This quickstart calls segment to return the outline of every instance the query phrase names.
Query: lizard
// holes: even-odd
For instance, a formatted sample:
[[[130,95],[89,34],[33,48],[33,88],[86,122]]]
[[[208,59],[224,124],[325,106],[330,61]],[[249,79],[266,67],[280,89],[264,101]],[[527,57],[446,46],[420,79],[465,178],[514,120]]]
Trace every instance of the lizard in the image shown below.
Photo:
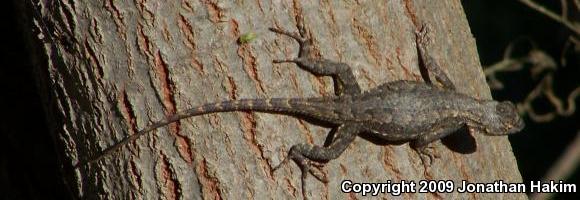
[[[366,132],[386,141],[408,143],[418,153],[424,165],[428,167],[434,159],[432,153],[428,151],[428,145],[465,127],[473,128],[486,135],[497,136],[506,135],[518,132],[524,128],[524,123],[513,103],[508,101],[482,100],[458,92],[453,83],[427,51],[426,46],[429,40],[427,36],[428,30],[426,23],[415,30],[415,43],[419,61],[419,67],[423,67],[443,86],[435,86],[428,77],[423,77],[424,81],[400,80],[385,83],[366,91],[362,91],[350,66],[344,63],[315,57],[313,53],[313,42],[301,20],[297,20],[298,33],[276,28],[269,28],[272,32],[294,39],[299,45],[298,58],[273,60],[273,63],[292,63],[317,76],[331,76],[335,84],[335,95],[328,97],[293,98],[251,99],[232,100],[214,103],[210,103],[178,112],[161,121],[155,122],[136,133],[125,138],[116,144],[106,149],[99,155],[86,161],[76,163],[76,167],[97,161],[130,142],[135,140],[153,130],[189,117],[221,112],[246,111],[263,112],[290,115],[301,118],[309,118],[324,122],[336,131],[329,145],[321,146],[305,143],[296,144],[292,146],[281,163],[272,168],[274,172],[290,160],[294,161],[302,171],[302,193],[305,198],[305,180],[308,174],[312,174],[320,181],[327,182],[325,175],[320,171],[321,163],[330,161],[339,157],[360,133]]]

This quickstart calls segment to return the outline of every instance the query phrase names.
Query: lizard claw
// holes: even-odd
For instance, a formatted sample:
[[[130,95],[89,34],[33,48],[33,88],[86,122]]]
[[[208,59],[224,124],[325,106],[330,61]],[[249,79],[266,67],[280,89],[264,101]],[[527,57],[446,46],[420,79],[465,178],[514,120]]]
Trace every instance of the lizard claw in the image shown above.
[[[282,29],[270,27],[269,30],[276,33],[288,36],[294,39],[300,43],[302,44],[303,43],[307,41],[308,40],[299,34],[287,31]]]
[[[301,46],[309,40],[306,36],[310,35],[309,34],[309,33],[305,26],[304,22],[304,18],[300,15],[296,20],[298,31],[298,33],[292,32],[277,28],[272,27],[268,29],[273,32],[291,37],[298,41],[301,45]]]
[[[284,165],[286,165],[290,159],[290,156],[287,156],[287,157],[283,159],[283,161],[271,169],[271,171],[272,173],[276,171]]]
[[[419,155],[423,165],[425,169],[426,172],[432,164],[435,159],[440,157],[438,154],[434,153],[434,147],[430,146],[426,147],[423,147],[415,149],[415,150]]]
[[[324,183],[328,183],[328,179],[326,175],[323,171],[322,168],[324,165],[324,164],[308,160],[306,160],[303,167],[304,169],[302,170],[306,170],[320,181]]]
[[[325,165],[325,163],[313,161],[310,161],[310,165],[319,169],[323,168]]]

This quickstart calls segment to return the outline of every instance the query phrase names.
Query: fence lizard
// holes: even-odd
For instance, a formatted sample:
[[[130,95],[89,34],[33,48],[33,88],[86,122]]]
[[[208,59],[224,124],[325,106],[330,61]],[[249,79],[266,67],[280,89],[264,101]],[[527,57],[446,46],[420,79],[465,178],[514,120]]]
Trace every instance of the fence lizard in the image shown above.
[[[273,32],[293,38],[299,43],[300,48],[297,59],[273,60],[274,63],[294,63],[306,71],[319,76],[331,76],[335,82],[336,97],[250,99],[234,100],[208,104],[182,111],[162,121],[154,123],[135,134],[128,137],[104,151],[100,155],[85,162],[79,162],[75,167],[96,161],[130,142],[155,129],[188,117],[218,112],[247,111],[266,112],[312,118],[330,124],[336,131],[334,138],[328,146],[321,146],[303,143],[292,146],[286,158],[272,169],[275,170],[292,159],[302,170],[302,193],[305,194],[304,181],[309,172],[322,182],[327,180],[320,170],[318,161],[326,162],[338,158],[359,133],[366,132],[388,141],[399,142],[409,142],[412,148],[418,152],[424,165],[428,166],[434,158],[426,148],[428,144],[449,135],[466,126],[480,131],[487,135],[505,135],[520,131],[525,126],[514,105],[508,101],[480,100],[455,91],[455,86],[434,60],[428,54],[425,46],[428,42],[426,25],[422,25],[416,32],[416,45],[421,67],[426,68],[443,87],[437,87],[426,78],[425,82],[402,80],[389,82],[363,92],[359,86],[348,64],[317,58],[312,55],[312,41],[309,37],[301,19],[297,21],[298,34],[276,28],[269,28]]]

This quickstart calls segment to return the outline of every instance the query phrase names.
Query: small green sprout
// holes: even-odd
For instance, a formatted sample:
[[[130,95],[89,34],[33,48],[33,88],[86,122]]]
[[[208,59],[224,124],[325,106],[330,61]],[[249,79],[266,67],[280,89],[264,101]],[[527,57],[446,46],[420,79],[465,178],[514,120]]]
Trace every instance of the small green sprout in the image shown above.
[[[238,40],[239,44],[244,44],[248,43],[252,41],[256,38],[257,38],[257,35],[253,32],[247,32],[249,33],[242,34],[239,38]]]

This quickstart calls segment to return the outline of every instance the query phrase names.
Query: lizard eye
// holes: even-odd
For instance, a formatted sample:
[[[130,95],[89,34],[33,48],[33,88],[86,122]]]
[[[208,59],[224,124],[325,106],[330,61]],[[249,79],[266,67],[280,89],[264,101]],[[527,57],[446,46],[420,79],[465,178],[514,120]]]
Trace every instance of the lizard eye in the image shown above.
[[[515,110],[515,106],[510,102],[506,101],[502,102],[500,102],[496,107],[496,111],[501,115],[505,115],[511,113],[513,109],[514,110]]]
[[[497,112],[501,113],[505,113],[505,108],[501,107],[503,106],[498,106],[497,108]]]

